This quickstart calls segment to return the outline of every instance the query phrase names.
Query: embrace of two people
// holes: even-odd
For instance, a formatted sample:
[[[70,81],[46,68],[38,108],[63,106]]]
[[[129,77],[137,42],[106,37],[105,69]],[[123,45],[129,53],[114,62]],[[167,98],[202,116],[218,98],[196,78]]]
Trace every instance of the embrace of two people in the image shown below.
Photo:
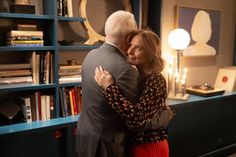
[[[167,132],[166,127],[153,127],[152,122],[153,116],[164,108],[166,104],[167,93],[165,77],[160,73],[164,67],[164,61],[161,56],[161,42],[158,36],[153,32],[149,30],[138,30],[133,14],[125,11],[117,11],[108,17],[105,26],[106,41],[100,47],[89,52],[82,65],[82,69],[83,109],[80,115],[77,126],[78,134],[76,143],[77,153],[79,157],[158,157],[169,157],[169,148],[167,138]]]

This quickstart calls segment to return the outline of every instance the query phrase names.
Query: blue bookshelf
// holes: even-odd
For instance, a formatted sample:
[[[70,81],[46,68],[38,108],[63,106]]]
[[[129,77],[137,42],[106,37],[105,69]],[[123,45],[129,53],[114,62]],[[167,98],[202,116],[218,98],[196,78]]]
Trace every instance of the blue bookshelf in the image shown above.
[[[56,84],[42,84],[38,85],[30,84],[32,85],[17,84],[18,85],[13,84],[9,84],[9,85],[0,86],[0,92],[4,92],[5,91],[9,92],[24,91],[35,90],[50,89],[56,88]]]
[[[88,51],[98,47],[98,46],[79,45],[67,46],[59,46],[57,42],[58,40],[58,28],[59,23],[82,22],[86,20],[85,18],[77,17],[67,17],[57,16],[57,0],[38,0],[38,3],[42,3],[43,8],[40,14],[7,13],[0,12],[0,58],[5,58],[0,60],[0,64],[14,64],[20,61],[29,63],[27,57],[31,55],[31,53],[35,51],[37,54],[46,52],[50,51],[52,57],[53,67],[52,65],[53,70],[52,74],[53,78],[51,83],[47,84],[8,84],[0,85],[0,98],[5,94],[16,95],[32,93],[39,92],[46,95],[53,95],[55,117],[52,119],[44,121],[35,121],[31,123],[23,123],[7,125],[0,126],[0,137],[6,134],[10,134],[12,135],[19,132],[33,132],[41,129],[45,130],[55,128],[55,129],[59,126],[66,126],[72,123],[76,122],[79,116],[62,117],[61,112],[61,108],[59,96],[59,88],[64,87],[81,87],[81,83],[66,83],[60,84],[58,80],[59,76],[58,72],[60,61],[60,51],[74,51],[78,50],[78,52],[83,51],[83,50]],[[14,29],[15,24],[32,24],[37,25],[37,30],[43,31],[44,36],[43,38],[45,46],[6,46],[7,32]]]
[[[58,49],[61,50],[65,51],[66,50],[73,50],[71,51],[76,50],[91,50],[99,47],[101,45],[74,45],[70,46],[58,46]]]
[[[59,87],[74,87],[72,86],[81,87],[82,85],[82,83],[80,82],[76,83],[63,83],[59,84]]]
[[[29,19],[44,20],[53,20],[54,18],[54,16],[52,15],[42,15],[28,14],[12,13],[0,13],[0,18],[4,18],[15,19]]]
[[[68,22],[82,22],[87,20],[85,18],[73,17],[69,17],[59,16],[57,17],[58,21],[62,21],[63,23],[63,21]]]
[[[55,46],[37,46],[31,47],[33,46],[29,47],[23,46],[22,47],[16,46],[0,46],[0,51],[11,51],[9,52],[14,51],[14,52],[19,51],[49,51],[53,50],[51,51],[55,50]]]

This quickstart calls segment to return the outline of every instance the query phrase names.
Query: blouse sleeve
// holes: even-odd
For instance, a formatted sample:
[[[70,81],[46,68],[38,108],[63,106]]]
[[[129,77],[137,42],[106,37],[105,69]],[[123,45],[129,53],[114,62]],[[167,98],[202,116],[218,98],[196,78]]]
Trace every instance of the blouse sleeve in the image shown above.
[[[156,74],[158,75],[151,75],[148,79],[145,84],[145,89],[143,90],[138,102],[136,104],[132,104],[132,103],[126,100],[126,99],[120,91],[118,86],[114,84],[110,85],[105,91],[104,89],[104,94],[107,100],[109,105],[125,120],[129,127],[130,128],[135,129],[139,129],[145,127],[145,125],[149,123],[151,120],[154,114],[159,111],[161,107],[165,104],[166,96],[167,98],[166,89],[166,83],[165,78],[160,74]]]

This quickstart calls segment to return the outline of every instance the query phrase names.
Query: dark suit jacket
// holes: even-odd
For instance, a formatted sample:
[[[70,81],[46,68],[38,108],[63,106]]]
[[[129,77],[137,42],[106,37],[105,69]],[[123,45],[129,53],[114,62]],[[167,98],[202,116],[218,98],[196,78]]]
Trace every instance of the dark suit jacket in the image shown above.
[[[115,47],[107,43],[105,43],[97,49],[93,50],[89,52],[84,61],[82,65],[82,91],[83,105],[82,112],[79,118],[78,124],[77,149],[79,157],[122,157],[127,156],[125,152],[124,146],[125,142],[125,134],[127,130],[125,122],[120,119],[119,115],[112,110],[107,103],[104,97],[102,92],[102,88],[97,85],[94,78],[95,68],[100,65],[111,73],[116,83],[119,87],[124,95],[132,102],[136,99],[137,90],[136,92],[137,84],[138,72],[127,62],[126,57],[122,55],[120,51]]]

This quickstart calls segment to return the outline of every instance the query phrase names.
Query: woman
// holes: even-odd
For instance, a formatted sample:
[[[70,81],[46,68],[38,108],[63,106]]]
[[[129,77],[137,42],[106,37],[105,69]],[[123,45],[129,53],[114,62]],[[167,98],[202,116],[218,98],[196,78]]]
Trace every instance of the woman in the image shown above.
[[[112,77],[108,71],[102,69],[102,67],[97,67],[95,71],[95,79],[98,84],[104,89],[104,95],[108,101],[109,105],[125,120],[130,129],[130,135],[129,139],[131,146],[131,152],[133,157],[169,157],[169,149],[167,139],[167,134],[166,129],[162,128],[149,128],[147,129],[146,125],[150,123],[154,115],[162,109],[165,105],[166,97],[167,99],[166,82],[164,77],[161,73],[164,67],[164,62],[161,56],[161,49],[160,40],[158,36],[151,31],[141,30],[135,33],[131,41],[130,46],[127,53],[129,63],[136,66],[139,72],[139,81],[141,94],[137,103],[133,104],[127,101],[119,89],[116,85]]]

